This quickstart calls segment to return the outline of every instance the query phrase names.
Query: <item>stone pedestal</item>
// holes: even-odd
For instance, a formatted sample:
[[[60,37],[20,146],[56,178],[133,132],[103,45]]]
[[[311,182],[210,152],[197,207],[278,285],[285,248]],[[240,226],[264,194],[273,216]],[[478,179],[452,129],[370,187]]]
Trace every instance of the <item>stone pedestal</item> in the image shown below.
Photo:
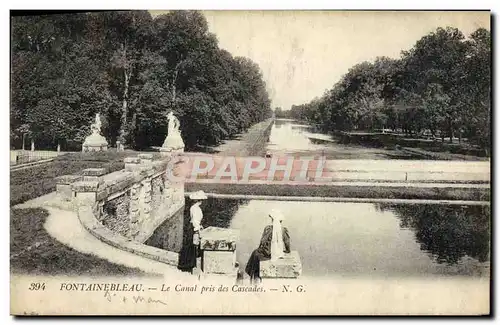
[[[124,147],[122,143],[120,142],[122,141],[116,141],[116,148],[117,152],[121,152],[124,151]]]
[[[108,148],[108,144],[105,138],[101,135],[97,133],[93,133],[85,139],[85,140],[82,147],[82,152],[108,151],[107,150]]]
[[[203,251],[202,260],[201,259],[202,267],[203,271],[208,274],[212,273],[219,274],[232,274],[236,266],[236,256],[235,251]]]
[[[183,153],[184,151],[184,147],[180,148],[167,148],[163,147],[161,148],[160,149],[160,153],[164,156],[168,155],[173,154]]]
[[[160,153],[161,151],[162,155],[166,155],[176,153],[180,153],[184,152],[184,148],[185,146],[180,134],[178,134],[172,133],[174,134],[169,134],[166,138],[161,148],[160,149]]]
[[[291,253],[287,254],[282,258],[275,260],[260,261],[260,278],[296,278],[300,276],[302,271],[302,267],[299,255],[297,251],[291,251]]]
[[[61,198],[62,201],[72,201],[73,197],[73,195],[72,184],[79,181],[83,180],[83,176],[77,175],[65,175],[57,177],[56,178],[56,191],[57,195]]]
[[[127,172],[132,172],[140,170],[142,166],[140,164],[140,158],[136,157],[126,157],[128,158],[124,158],[125,170]]]
[[[82,146],[82,152],[103,151],[107,151],[108,147],[108,144],[105,138],[101,134],[101,126],[100,115],[101,114],[97,113],[95,118],[95,122],[91,126],[92,133],[86,138]]]
[[[141,154],[139,154],[138,157],[140,161],[141,164],[149,164],[153,162],[153,154],[145,153]]]
[[[239,233],[237,230],[214,227],[210,227],[200,231],[200,248],[202,251],[202,269],[205,274],[221,274],[234,275],[236,268],[236,243],[239,237]]]
[[[75,202],[76,206],[85,205],[93,206],[97,200],[97,192],[101,184],[101,181],[79,181],[72,183],[71,187],[75,197]]]

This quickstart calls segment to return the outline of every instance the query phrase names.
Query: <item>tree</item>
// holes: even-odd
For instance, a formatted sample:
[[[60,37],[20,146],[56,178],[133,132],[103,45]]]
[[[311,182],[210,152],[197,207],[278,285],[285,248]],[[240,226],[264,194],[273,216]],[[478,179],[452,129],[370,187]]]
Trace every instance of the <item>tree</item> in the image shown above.
[[[173,110],[181,121],[181,131],[188,149],[195,149],[199,146],[213,145],[271,116],[270,102],[259,66],[247,58],[234,57],[228,52],[219,48],[216,36],[209,32],[207,22],[202,13],[195,11],[173,11],[153,19],[148,11],[121,11],[82,14],[15,17],[12,21],[12,76],[11,139],[13,144],[20,141],[23,134],[28,134],[44,147],[55,146],[59,141],[72,140],[80,144],[89,132],[89,126],[98,111],[103,118],[103,133],[111,144],[118,140],[133,148],[139,149],[162,144],[166,134],[166,115]]]
[[[403,59],[405,66],[406,79],[404,83],[404,88],[413,92],[421,94],[425,92],[429,84],[438,84],[442,87],[442,91],[449,95],[449,101],[446,106],[442,107],[441,116],[444,120],[441,124],[441,131],[448,133],[452,142],[455,131],[461,128],[459,116],[461,115],[460,97],[463,72],[460,68],[462,62],[465,57],[467,46],[464,35],[456,28],[447,27],[446,29],[440,28],[419,40],[411,50],[407,52],[403,52]]]
[[[470,35],[468,39],[455,27],[439,28],[418,40],[410,50],[403,51],[400,59],[378,58],[373,62],[363,62],[354,66],[329,90],[321,98],[316,98],[307,104],[292,106],[293,117],[305,117],[310,123],[321,125],[324,131],[328,132],[381,128],[386,126],[412,136],[428,131],[435,137],[439,132],[443,142],[446,136],[450,136],[450,143],[457,134],[461,143],[463,135],[468,137],[469,142],[476,144],[487,151],[490,146],[490,98],[491,34],[485,29],[479,29]]]
[[[78,14],[76,15],[61,15],[13,18],[12,75],[12,92],[11,127],[16,130],[16,125],[29,126],[30,136],[39,143],[38,147],[53,147],[60,141],[66,142],[82,133],[82,128],[88,128],[89,122],[100,108],[100,103],[105,107],[106,95],[104,81],[99,67],[93,57],[89,43],[85,41],[87,15]]]
[[[465,72],[462,78],[464,87],[461,98],[466,107],[464,117],[470,124],[467,129],[467,134],[482,147],[487,150],[491,145],[490,139],[491,135],[491,61],[491,33],[482,27],[473,33],[468,41],[468,45],[466,57],[462,66]]]
[[[152,17],[147,11],[118,11],[116,12],[107,12],[102,15],[105,25],[105,37],[106,41],[105,46],[110,56],[110,65],[107,67],[111,76],[111,88],[115,95],[121,99],[119,139],[125,145],[132,143],[131,134],[133,127],[131,124],[136,118],[136,113],[130,108],[131,89],[140,82],[138,65],[144,53],[145,48],[151,39],[153,31]]]

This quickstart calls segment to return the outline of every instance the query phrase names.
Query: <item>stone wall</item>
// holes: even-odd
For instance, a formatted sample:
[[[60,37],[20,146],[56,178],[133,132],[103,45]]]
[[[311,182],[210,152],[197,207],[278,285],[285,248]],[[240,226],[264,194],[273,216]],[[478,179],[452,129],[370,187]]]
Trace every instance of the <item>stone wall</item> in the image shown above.
[[[180,253],[182,248],[183,243],[184,225],[184,213],[183,209],[179,209],[174,215],[167,219],[164,223],[157,227],[153,233],[145,242],[146,245],[155,247],[178,253]]]
[[[159,177],[157,177],[152,179],[151,192],[151,196],[152,198],[151,203],[152,209],[152,213],[155,214],[158,210],[160,206],[162,197],[164,192],[166,191],[165,188],[165,182]]]
[[[243,133],[238,141],[232,141],[230,145],[225,144],[215,148],[219,155],[230,156],[264,156],[269,139],[272,127],[274,123],[274,119],[268,119],[253,125],[247,132]]]
[[[104,202],[102,212],[96,216],[98,220],[105,226],[111,230],[124,236],[128,236],[130,230],[129,223],[130,195],[130,191],[126,191],[119,196],[112,199]]]
[[[266,152],[266,148],[268,144],[272,127],[274,123],[274,119],[270,119],[263,122],[263,126],[262,128],[253,139],[247,151],[247,156],[263,156]]]
[[[179,258],[179,254],[177,253],[150,246],[145,245],[136,241],[132,241],[123,236],[112,231],[108,228],[102,225],[95,217],[96,211],[89,206],[83,205],[77,208],[78,212],[78,216],[81,223],[90,233],[100,240],[112,246],[132,253],[141,256],[167,264],[174,266],[178,266]]]
[[[76,209],[82,206],[88,206],[93,209],[97,221],[114,233],[143,244],[165,220],[176,216],[178,211],[183,211],[184,203],[184,183],[172,183],[166,176],[168,164],[173,157],[172,155],[164,155],[161,160],[153,161],[151,154],[142,154],[137,157],[125,158],[125,169],[108,174],[103,170],[98,169],[84,170],[82,175],[74,175],[62,177],[58,180],[57,190],[62,200],[70,201]],[[168,232],[170,237],[169,241],[175,242],[178,237],[182,238],[183,228],[174,227]],[[176,245],[170,245],[178,249]]]

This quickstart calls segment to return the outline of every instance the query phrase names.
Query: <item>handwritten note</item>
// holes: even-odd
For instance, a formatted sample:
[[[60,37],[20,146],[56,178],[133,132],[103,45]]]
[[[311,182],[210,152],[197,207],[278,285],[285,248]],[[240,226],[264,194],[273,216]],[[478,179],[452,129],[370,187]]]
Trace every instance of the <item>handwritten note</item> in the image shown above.
[[[140,295],[133,295],[132,297],[128,297],[124,295],[118,295],[115,293],[110,293],[109,291],[105,291],[104,296],[107,301],[110,302],[116,301],[120,301],[124,303],[130,302],[138,304],[138,303],[157,304],[167,305],[168,304],[164,301],[159,299],[153,299],[152,297]]]

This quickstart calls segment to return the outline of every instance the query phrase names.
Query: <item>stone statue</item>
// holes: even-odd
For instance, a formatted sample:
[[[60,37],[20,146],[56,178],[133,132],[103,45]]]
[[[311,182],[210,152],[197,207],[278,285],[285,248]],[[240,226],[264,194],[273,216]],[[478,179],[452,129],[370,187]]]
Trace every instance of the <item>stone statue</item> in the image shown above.
[[[93,134],[100,134],[101,132],[101,126],[102,126],[100,118],[100,113],[97,113],[95,119],[94,123],[91,125],[91,129]]]
[[[180,124],[179,120],[177,118],[173,113],[171,110],[167,116],[168,120],[168,135],[180,135],[180,129],[179,131]]]
[[[91,129],[92,133],[86,138],[83,144],[82,149],[83,152],[92,151],[106,151],[108,146],[106,139],[101,135],[101,129],[102,125],[99,112],[97,113],[93,124],[91,124]]]
[[[172,111],[170,111],[167,116],[168,122],[168,133],[160,151],[166,154],[177,152],[184,152],[184,143],[181,136],[180,127],[180,123],[179,121]]]

